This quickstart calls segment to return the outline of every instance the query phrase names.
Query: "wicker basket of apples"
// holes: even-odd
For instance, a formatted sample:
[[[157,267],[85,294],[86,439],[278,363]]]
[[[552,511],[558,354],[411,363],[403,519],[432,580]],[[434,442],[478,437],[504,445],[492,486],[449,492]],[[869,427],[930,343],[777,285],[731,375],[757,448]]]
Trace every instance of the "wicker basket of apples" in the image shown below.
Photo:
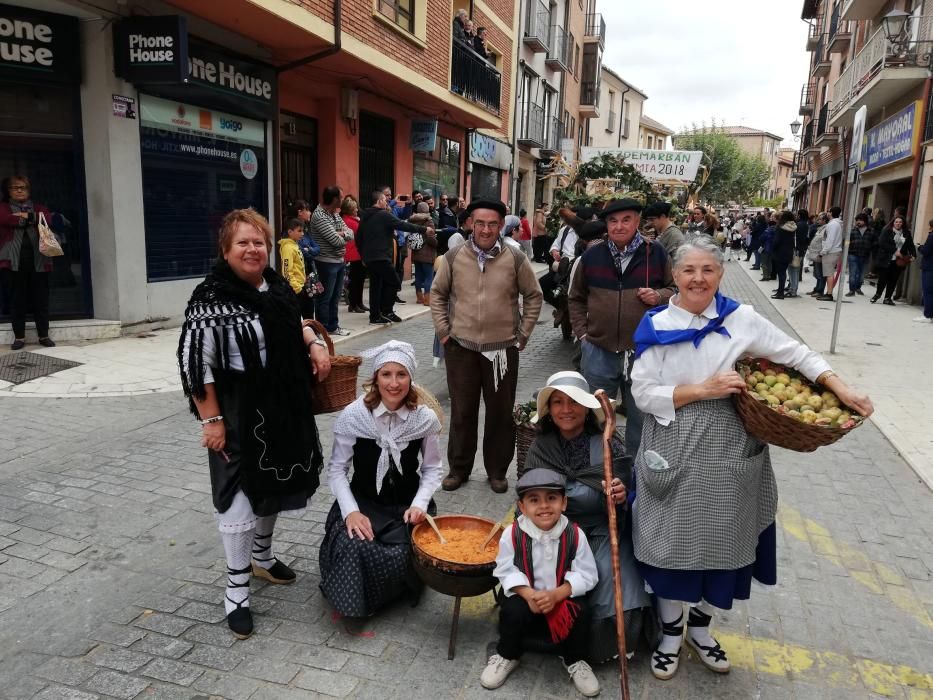
[[[763,359],[739,360],[735,368],[746,382],[747,390],[733,396],[736,408],[747,431],[761,441],[795,451],[806,452],[834,443],[863,422],[863,418],[841,402],[834,393],[818,386],[796,371]]]

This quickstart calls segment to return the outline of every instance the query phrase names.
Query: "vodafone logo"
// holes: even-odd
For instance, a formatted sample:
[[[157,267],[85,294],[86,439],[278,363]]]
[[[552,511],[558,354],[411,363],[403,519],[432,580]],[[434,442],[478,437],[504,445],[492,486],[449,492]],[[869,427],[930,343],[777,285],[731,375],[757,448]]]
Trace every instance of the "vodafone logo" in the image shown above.
[[[177,117],[171,119],[172,123],[179,126],[191,127],[192,125],[191,121],[186,118],[186,110],[183,104],[178,104],[176,110]]]
[[[251,180],[255,178],[258,173],[258,160],[253,150],[248,148],[244,148],[240,155],[239,163],[241,172],[246,179]]]

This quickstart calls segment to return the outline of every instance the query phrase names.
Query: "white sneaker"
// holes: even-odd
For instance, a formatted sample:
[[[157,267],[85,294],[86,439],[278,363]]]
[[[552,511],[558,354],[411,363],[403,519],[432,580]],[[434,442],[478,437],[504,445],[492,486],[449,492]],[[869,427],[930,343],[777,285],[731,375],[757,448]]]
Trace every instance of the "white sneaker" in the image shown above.
[[[350,336],[351,332],[338,326],[338,328],[331,332],[330,331],[330,335],[339,336]]]
[[[496,689],[502,686],[510,674],[519,664],[519,659],[510,660],[504,658],[497,654],[493,654],[489,659],[485,668],[482,673],[480,681],[482,686],[487,689]]]
[[[565,667],[571,678],[578,692],[587,697],[596,697],[600,692],[600,686],[599,682],[588,663],[582,660]]]
[[[927,318],[924,316],[918,316],[913,319],[913,322],[918,323],[933,323],[933,318]]]

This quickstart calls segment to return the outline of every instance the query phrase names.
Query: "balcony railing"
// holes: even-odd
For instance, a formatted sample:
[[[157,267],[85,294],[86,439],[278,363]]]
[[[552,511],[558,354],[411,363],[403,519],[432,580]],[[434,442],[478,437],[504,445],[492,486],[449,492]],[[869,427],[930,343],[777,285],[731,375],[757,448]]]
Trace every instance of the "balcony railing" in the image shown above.
[[[834,139],[837,135],[837,129],[828,125],[829,119],[830,103],[826,102],[822,107],[819,112],[818,118],[816,122],[815,143],[818,143],[826,137],[831,137]]]
[[[928,110],[925,116],[925,127],[924,140],[927,141],[933,139],[933,99],[933,95],[928,95]],[[933,88],[931,88],[931,93],[933,93]]]
[[[527,5],[527,12],[523,42],[536,52],[547,52],[549,47],[549,32],[551,25],[551,15],[549,5],[539,0],[534,0]]]
[[[564,129],[563,123],[556,117],[550,117],[546,119],[548,127],[545,139],[545,144],[544,149],[555,153],[559,153],[561,149],[560,144]]]
[[[614,131],[616,127],[617,113],[611,110],[609,110],[606,131],[610,132]]]
[[[599,98],[600,94],[599,85],[596,81],[581,81],[580,102],[581,108],[588,107],[598,106]]]
[[[834,83],[832,92],[835,103],[829,115],[832,120],[838,113],[849,108],[853,101],[857,99],[873,79],[886,68],[925,68],[929,65],[933,43],[933,16],[925,15],[912,20],[912,38],[906,42],[895,45],[888,41],[883,28],[878,28]]]
[[[809,149],[813,146],[813,135],[812,122],[804,127],[802,136],[801,147],[801,152],[807,151]]]
[[[831,16],[829,32],[829,38],[828,49],[830,53],[839,53],[847,51],[851,37],[849,25],[848,21],[840,19],[841,4],[837,2]]]
[[[570,45],[569,36],[563,28],[557,25],[552,25],[551,30],[548,53],[545,61],[547,66],[556,70],[568,70],[570,66]]]
[[[831,66],[831,62],[828,50],[828,35],[824,34],[820,38],[816,48],[813,53],[812,72],[815,77],[824,77],[829,74]]]
[[[500,110],[501,88],[501,75],[498,70],[482,58],[469,47],[454,40],[452,50],[451,73],[451,91],[497,114]]]
[[[802,86],[799,113],[802,116],[812,114],[815,106],[816,92],[817,92],[815,84],[811,82]]]
[[[813,51],[816,47],[822,34],[823,15],[819,15],[810,22],[806,44],[806,50]]]
[[[600,13],[592,13],[586,15],[585,34],[585,39],[592,40],[598,40],[600,45],[604,47],[605,43],[606,27],[605,21]]]
[[[527,146],[536,147],[542,147],[545,142],[545,112],[543,106],[532,103],[528,103],[523,106],[522,122],[519,134],[519,142]]]

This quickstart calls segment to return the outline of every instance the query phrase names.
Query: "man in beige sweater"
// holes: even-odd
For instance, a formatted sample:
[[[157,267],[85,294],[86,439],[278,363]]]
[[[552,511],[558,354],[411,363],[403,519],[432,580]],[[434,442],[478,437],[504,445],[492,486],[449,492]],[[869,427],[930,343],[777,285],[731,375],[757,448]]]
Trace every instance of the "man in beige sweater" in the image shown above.
[[[535,326],[541,309],[543,296],[530,261],[521,251],[505,244],[499,235],[507,210],[501,201],[476,200],[467,209],[473,220],[472,235],[463,244],[452,249],[441,258],[431,291],[430,303],[436,331],[445,348],[446,367],[452,414],[448,452],[450,472],[441,485],[446,491],[456,490],[472,473],[477,444],[480,397],[485,405],[483,459],[490,486],[497,493],[507,492],[506,472],[514,454],[515,431],[512,414],[516,393],[519,351],[523,350]]]

